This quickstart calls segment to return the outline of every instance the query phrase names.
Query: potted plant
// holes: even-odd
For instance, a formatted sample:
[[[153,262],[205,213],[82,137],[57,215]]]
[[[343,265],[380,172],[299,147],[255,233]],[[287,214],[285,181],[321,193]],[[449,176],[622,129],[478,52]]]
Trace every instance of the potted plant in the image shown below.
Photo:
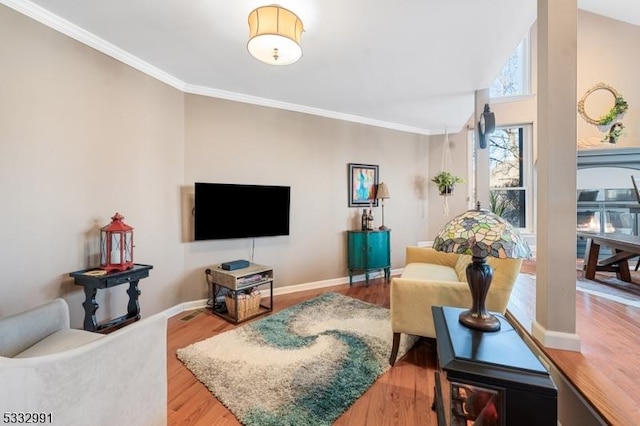
[[[441,171],[432,178],[431,181],[437,184],[441,195],[450,194],[453,190],[455,184],[460,183],[464,183],[464,180],[458,176],[456,176],[446,171]]]
[[[602,140],[602,142],[607,142],[613,144],[617,143],[618,140],[623,134],[625,127],[623,123],[619,121],[613,124]]]

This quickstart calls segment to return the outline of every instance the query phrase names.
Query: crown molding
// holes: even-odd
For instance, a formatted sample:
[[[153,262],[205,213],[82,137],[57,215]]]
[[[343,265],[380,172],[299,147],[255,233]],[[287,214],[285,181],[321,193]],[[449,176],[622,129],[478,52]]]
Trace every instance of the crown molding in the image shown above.
[[[429,135],[429,130],[425,129],[327,110],[232,92],[207,87],[192,85],[185,82],[146,62],[124,50],[35,4],[26,0],[0,0],[0,3],[43,24],[127,65],[185,93],[200,95],[285,110],[303,113],[394,130],[411,133]]]
[[[27,16],[49,27],[105,54],[148,75],[173,87],[184,92],[185,83],[160,69],[151,65],[135,56],[68,21],[37,5],[29,1],[23,0],[0,0],[0,2],[22,14]]]
[[[364,117],[311,107],[243,94],[210,88],[209,87],[186,84],[184,90],[185,93],[217,98],[285,110],[303,113],[362,124],[405,132],[428,135],[430,134],[428,130],[420,128],[382,121]]]

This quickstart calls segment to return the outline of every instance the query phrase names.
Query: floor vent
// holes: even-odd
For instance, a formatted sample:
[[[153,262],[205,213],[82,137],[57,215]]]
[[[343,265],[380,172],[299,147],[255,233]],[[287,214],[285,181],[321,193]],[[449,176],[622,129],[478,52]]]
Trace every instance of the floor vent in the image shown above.
[[[182,321],[188,321],[192,319],[206,310],[203,309],[198,309],[193,311],[187,315],[181,318]]]

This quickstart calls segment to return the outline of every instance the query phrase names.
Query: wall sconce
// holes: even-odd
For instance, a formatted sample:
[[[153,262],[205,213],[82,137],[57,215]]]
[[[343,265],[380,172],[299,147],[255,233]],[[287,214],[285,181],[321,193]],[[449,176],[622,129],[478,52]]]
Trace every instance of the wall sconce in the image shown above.
[[[480,119],[478,124],[479,134],[479,145],[481,149],[485,149],[487,146],[487,140],[490,135],[494,133],[495,129],[495,117],[494,113],[490,111],[489,104],[485,104],[483,113],[481,114]]]

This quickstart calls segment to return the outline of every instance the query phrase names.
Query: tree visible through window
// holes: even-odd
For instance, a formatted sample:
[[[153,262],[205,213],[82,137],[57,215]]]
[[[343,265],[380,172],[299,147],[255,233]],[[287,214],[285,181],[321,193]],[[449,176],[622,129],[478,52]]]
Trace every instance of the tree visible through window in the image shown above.
[[[524,136],[525,128],[521,127],[497,128],[495,132],[491,137],[489,144],[489,163],[490,210],[504,218],[518,228],[527,228],[527,198],[528,172],[525,161],[527,156]]]
[[[529,73],[528,48],[528,39],[526,36],[518,45],[514,52],[510,56],[505,65],[496,79],[490,87],[490,95],[492,98],[522,95],[529,93],[529,87],[528,77]]]

